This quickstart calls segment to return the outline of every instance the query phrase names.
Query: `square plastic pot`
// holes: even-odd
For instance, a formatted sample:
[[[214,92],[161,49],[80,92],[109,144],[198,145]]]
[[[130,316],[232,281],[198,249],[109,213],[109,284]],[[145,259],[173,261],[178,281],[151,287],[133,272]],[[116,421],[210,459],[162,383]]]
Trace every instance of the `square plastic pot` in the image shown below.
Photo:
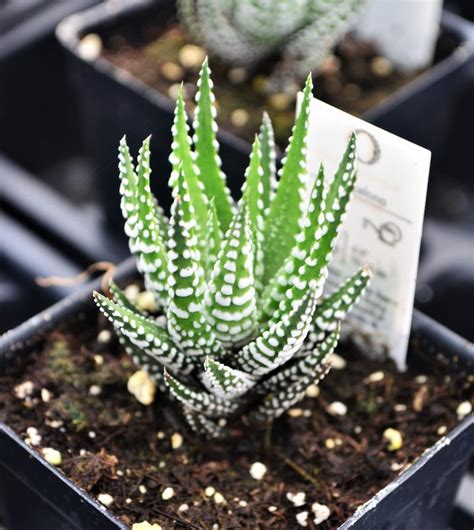
[[[170,170],[168,155],[170,150],[174,103],[169,99],[132,76],[116,67],[102,57],[92,60],[84,60],[79,52],[81,38],[88,33],[107,34],[119,25],[138,23],[151,17],[165,21],[175,13],[175,2],[171,0],[120,0],[104,3],[65,19],[57,28],[57,36],[68,54],[73,82],[81,105],[86,147],[91,159],[105,210],[112,225],[121,226],[118,194],[116,153],[120,138],[125,134],[133,152],[137,151],[144,138],[152,133],[152,167],[155,177],[152,185],[162,204],[169,204],[169,196],[166,184]],[[459,45],[453,54],[421,75],[364,116],[368,120],[390,131],[402,135],[413,128],[413,124],[405,125],[406,114],[416,116],[416,127],[430,133],[431,137],[418,143],[434,150],[436,141],[443,139],[443,126],[463,79],[466,66],[474,57],[474,35],[470,24],[453,14],[445,12],[442,19],[442,30],[452,35]],[[248,161],[249,144],[234,135],[222,131],[218,136],[221,148],[220,154],[233,191],[239,193],[243,173]]]
[[[345,530],[405,530],[444,530],[450,517],[457,488],[474,452],[474,418],[472,414],[451,431],[434,446],[430,448],[409,468],[360,508],[341,528]],[[5,425],[0,425],[0,510],[9,530],[22,530],[32,527],[36,530],[65,529],[87,530],[96,529],[124,529],[124,525],[89,496],[80,490],[67,478],[48,464]],[[87,320],[97,313],[91,295],[93,289],[101,289],[98,280],[4,335],[0,352],[0,371],[7,371],[12,364],[25,357],[31,349],[40,344],[44,334],[59,324],[73,317]],[[447,361],[450,371],[474,369],[474,346],[422,314],[415,311],[412,325],[410,363],[429,363]],[[116,277],[121,282],[135,278],[137,274],[133,259],[128,259],[120,268]]]

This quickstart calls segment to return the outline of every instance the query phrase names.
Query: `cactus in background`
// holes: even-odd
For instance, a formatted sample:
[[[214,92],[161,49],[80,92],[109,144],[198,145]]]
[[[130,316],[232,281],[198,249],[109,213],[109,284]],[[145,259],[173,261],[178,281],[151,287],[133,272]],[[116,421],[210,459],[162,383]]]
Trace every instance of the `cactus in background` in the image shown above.
[[[178,0],[178,10],[181,22],[193,39],[204,46],[212,54],[233,65],[251,66],[269,56],[278,53],[281,59],[275,69],[271,86],[278,86],[295,78],[303,78],[308,72],[317,70],[337,42],[347,31],[354,17],[360,9],[365,0]]]
[[[165,385],[182,406],[187,422],[197,432],[212,438],[222,436],[229,418],[245,412],[258,422],[275,419],[304,396],[306,388],[323,377],[329,369],[328,357],[337,344],[341,321],[361,295],[369,280],[370,272],[364,267],[328,297],[321,297],[328,266],[356,179],[355,134],[351,136],[338,168],[329,186],[325,182],[324,167],[320,168],[308,200],[306,190],[309,178],[306,167],[306,150],[309,108],[312,87],[311,78],[307,80],[301,105],[278,178],[275,174],[275,158],[271,121],[264,115],[261,129],[254,142],[240,201],[235,205],[226,186],[219,158],[211,81],[206,60],[201,69],[192,142],[187,125],[182,93],[178,97],[173,128],[171,188],[174,198],[169,221],[150,191],[150,162],[149,139],[144,141],[135,166],[124,138],[119,145],[119,164],[123,213],[131,250],[136,256],[139,269],[166,319],[166,326],[159,325],[151,316],[140,313],[115,284],[111,285],[113,300],[95,292],[95,302],[115,327],[123,344],[135,363]]]

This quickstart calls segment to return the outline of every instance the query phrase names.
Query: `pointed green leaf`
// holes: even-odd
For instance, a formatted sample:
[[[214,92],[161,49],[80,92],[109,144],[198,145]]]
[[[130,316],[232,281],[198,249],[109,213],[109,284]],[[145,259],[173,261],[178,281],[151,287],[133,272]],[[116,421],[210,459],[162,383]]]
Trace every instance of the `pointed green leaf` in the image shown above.
[[[172,206],[169,233],[169,240],[168,265],[169,269],[168,290],[169,304],[167,314],[167,322],[168,330],[175,343],[188,354],[201,356],[210,355],[223,356],[225,351],[218,341],[205,317],[203,310],[204,272],[200,264],[201,260],[198,244],[197,232],[198,228],[194,215],[194,209],[191,203],[187,182],[181,170],[178,177],[177,188],[177,194]]]
[[[302,387],[306,389],[311,384],[316,382],[321,374],[325,371],[325,367],[328,357],[334,350],[338,342],[340,334],[340,326],[337,326],[321,343],[316,345],[304,356],[294,361],[292,360],[280,370],[258,385],[256,388],[259,394],[268,394],[278,392],[288,387],[294,383],[300,382]]]
[[[119,153],[119,167],[121,182],[120,190],[122,197],[122,212],[126,218],[125,231],[129,239],[130,251],[136,255],[138,269],[143,274],[146,286],[155,296],[158,305],[166,307],[167,297],[166,288],[167,268],[165,244],[161,236],[159,228],[154,215],[154,203],[149,184],[150,171],[149,158],[149,138],[145,140],[139,153],[138,162],[138,176],[134,170],[130,153],[124,137],[120,142]]]
[[[205,298],[207,317],[216,336],[224,346],[229,347],[240,344],[252,335],[258,323],[256,319],[257,315],[254,281],[254,266],[251,230],[247,204],[242,200],[228,230],[217,259],[208,287]]]
[[[301,348],[309,330],[316,304],[314,293],[310,289],[302,300],[295,301],[291,312],[282,316],[281,320],[266,330],[256,339],[244,347],[235,358],[236,367],[254,376],[263,376],[287,362]]]
[[[121,290],[115,282],[110,278],[108,287],[113,296],[115,302],[119,305],[134,312],[142,314],[141,312],[131,300],[126,296],[125,292]]]
[[[238,401],[228,401],[206,392],[193,389],[179,381],[165,370],[165,381],[173,396],[185,406],[194,411],[212,417],[226,416],[236,411],[239,405]]]
[[[295,404],[301,401],[305,397],[306,389],[313,380],[308,378],[303,378],[278,391],[270,394],[265,398],[260,406],[254,411],[254,416],[262,422],[276,419],[280,416]],[[326,376],[330,369],[330,363],[325,363],[315,371],[314,377],[314,381],[320,382]]]
[[[217,421],[207,417],[202,414],[194,412],[190,409],[183,407],[183,410],[186,421],[193,431],[200,436],[203,436],[209,439],[217,439],[222,437],[225,431],[226,420],[222,418]]]
[[[174,196],[176,196],[177,190],[177,183],[179,172],[182,170],[188,186],[190,199],[195,211],[195,215],[199,230],[200,243],[202,243],[207,223],[207,198],[204,192],[204,186],[198,177],[199,169],[195,163],[195,155],[192,151],[189,136],[189,129],[184,104],[182,86],[181,87],[178,96],[176,105],[174,121],[172,128],[173,141],[172,144],[172,150],[169,160],[172,165],[172,171],[170,179],[170,185]]]
[[[203,382],[208,390],[220,398],[231,399],[239,397],[255,385],[256,380],[247,373],[229,367],[207,356],[204,366],[205,370],[203,376]]]
[[[213,198],[211,200],[209,205],[208,218],[208,222],[205,241],[206,241],[205,247],[206,253],[204,262],[206,266],[205,269],[205,278],[206,282],[210,279],[210,275],[214,267],[222,242],[222,236],[215,206]]]
[[[150,189],[150,137],[144,141],[139,153],[137,163],[137,194],[136,198],[138,207],[138,222],[137,226],[140,232],[137,244],[138,258],[138,268],[144,276],[146,288],[154,293],[160,306],[166,307],[167,299],[167,265],[166,246],[162,238],[160,227],[156,217],[156,210],[155,201]]]
[[[230,193],[225,183],[225,176],[221,169],[221,161],[218,154],[218,144],[216,138],[217,125],[215,120],[216,112],[214,104],[215,99],[212,90],[212,83],[207,57],[202,66],[198,83],[198,91],[196,97],[196,108],[193,126],[195,131],[194,140],[196,155],[196,164],[199,170],[199,179],[203,183],[205,192],[209,200],[214,198],[217,213],[222,229],[227,230],[232,218],[232,201]]]
[[[324,210],[318,214],[323,223],[318,225],[315,233],[311,235],[312,229],[308,232],[303,232],[305,238],[310,237],[311,247],[308,253],[308,244],[304,238],[301,250],[298,245],[292,250],[291,258],[278,273],[275,285],[275,291],[271,295],[272,300],[270,307],[274,307],[274,301],[280,300],[277,308],[271,316],[271,322],[277,322],[283,314],[287,313],[293,300],[298,299],[304,296],[308,286],[315,291],[317,298],[321,295],[327,275],[327,267],[332,256],[332,251],[338,236],[356,180],[355,163],[355,135],[352,134],[338,169],[325,197],[323,195]]]
[[[248,167],[246,169],[241,201],[246,203],[248,208],[254,254],[254,269],[255,285],[257,292],[262,288],[261,282],[263,275],[263,239],[264,217],[263,186],[262,182],[263,172],[261,165],[261,160],[260,143],[256,135],[253,145]]]
[[[113,325],[116,331],[120,334],[141,352],[135,362],[145,370],[153,373],[158,370],[156,364],[160,365],[181,373],[187,374],[193,369],[192,358],[186,356],[177,349],[166,331],[160,327],[150,318],[143,316],[117,304],[99,293],[94,292],[94,299],[100,310]]]
[[[264,283],[268,283],[279,269],[295,244],[295,238],[300,229],[300,223],[304,213],[305,195],[304,191],[307,183],[307,163],[306,165],[308,123],[310,102],[312,93],[312,85],[311,76],[308,77],[301,106],[285,156],[282,162],[283,166],[279,173],[279,180],[276,193],[271,203],[270,208],[265,224],[265,242]]]
[[[325,219],[323,211],[325,207],[325,199],[326,193],[324,179],[324,169],[322,164],[313,184],[309,202],[302,229],[296,238],[297,243],[286,260],[281,268],[267,286],[262,296],[262,310],[267,318],[272,317],[276,312],[281,301],[285,298],[287,290],[290,286],[290,281],[294,271],[299,271],[303,272],[305,264],[305,260],[309,255],[314,242],[321,237],[321,228]]]
[[[137,206],[136,201],[137,177],[134,170],[133,163],[128,146],[126,142],[126,138],[124,135],[120,141],[119,148],[118,165],[120,181],[120,189],[121,201],[120,203],[122,214],[125,220],[125,232],[128,237],[135,239],[138,234],[136,227],[136,218]],[[133,244],[131,240],[130,245]]]
[[[312,350],[319,341],[323,339],[326,332],[333,331],[337,327],[339,322],[344,320],[347,314],[361,297],[370,281],[372,275],[370,269],[363,267],[347,280],[333,293],[324,299],[316,309],[312,324],[308,335],[308,339],[301,350],[301,354],[303,355]]]
[[[150,356],[146,356],[141,348],[137,347],[126,337],[118,334],[118,340],[126,352],[132,359],[135,365],[142,370],[145,370],[155,382],[158,388],[162,392],[166,392],[167,388],[164,382],[163,371],[163,365]]]
[[[332,251],[337,241],[337,237],[340,231],[352,193],[356,180],[356,134],[352,133],[345,151],[338,168],[331,183],[325,200],[326,206],[324,210],[325,221],[323,227],[323,235],[319,246],[317,246],[314,253],[315,257],[322,257],[327,266],[332,256]]]
[[[272,124],[267,112],[264,112],[263,115],[261,127],[259,132],[259,136],[261,151],[261,164],[263,171],[262,177],[263,191],[263,197],[264,209],[267,210],[276,190],[277,183],[276,180],[276,154],[273,129]]]

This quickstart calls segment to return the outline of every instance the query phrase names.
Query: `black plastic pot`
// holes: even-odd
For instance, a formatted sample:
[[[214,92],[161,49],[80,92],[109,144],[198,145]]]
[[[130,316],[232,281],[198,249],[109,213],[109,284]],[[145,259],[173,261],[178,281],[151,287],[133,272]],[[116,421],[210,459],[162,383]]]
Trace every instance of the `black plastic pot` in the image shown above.
[[[473,454],[474,442],[474,417],[470,415],[439,442],[422,455],[417,462],[376,495],[342,526],[343,529],[378,530],[382,529],[438,530],[445,529],[450,516],[457,488]],[[67,479],[40,458],[3,424],[0,428],[0,505],[9,530],[21,530],[33,527],[37,530],[56,528],[92,529],[125,528],[122,524],[95,501],[80,491]],[[30,350],[39,344],[47,331],[73,317],[84,319],[92,318],[97,311],[92,301],[91,290],[100,288],[100,282],[96,281],[3,336],[0,354],[0,371],[7,371],[12,364],[24,360]],[[472,370],[474,366],[474,346],[422,314],[415,311],[412,327],[410,363],[423,363],[444,362],[449,371]],[[129,258],[119,269],[117,277],[120,282],[136,277],[134,261]],[[27,504],[28,510],[21,509]]]
[[[173,103],[167,98],[101,57],[92,61],[83,60],[78,51],[81,38],[90,33],[106,35],[115,28],[154,17],[158,20],[167,20],[175,11],[175,2],[171,0],[143,0],[138,2],[120,0],[113,3],[105,3],[68,18],[58,25],[57,37],[69,54],[73,77],[82,111],[86,146],[93,162],[93,168],[100,182],[104,206],[113,225],[120,219],[118,193],[116,183],[116,149],[121,136],[126,133],[133,150],[137,150],[142,141],[148,134],[152,134],[152,161],[155,177],[155,190],[162,202],[168,197],[165,183],[170,171],[168,156],[170,150]],[[474,36],[470,25],[455,15],[445,12],[442,21],[442,31],[450,34],[459,45],[455,52],[368,113],[365,118],[390,131],[404,134],[404,124],[407,113],[422,112],[424,127],[427,131],[433,131],[436,125],[437,138],[444,136],[439,130],[461,83],[460,73],[474,56]],[[248,161],[249,144],[233,135],[223,132],[219,136],[224,167],[237,193],[240,188],[242,175]],[[439,112],[439,101],[430,96],[443,97],[443,112]],[[434,149],[434,141],[426,142],[421,138],[420,144]]]
[[[124,245],[105,231],[98,212],[78,207],[68,201],[9,160],[0,154],[0,174],[2,182],[2,193],[0,205],[2,211],[1,224],[2,273],[0,279],[0,332],[10,329],[41,310],[71,293],[74,288],[55,286],[44,288],[38,286],[35,280],[39,276],[59,276],[72,277],[77,275],[93,262],[104,260],[118,262],[127,255]]]
[[[77,127],[78,113],[67,76],[66,60],[54,34],[55,27],[65,17],[74,12],[94,5],[100,0],[74,0],[60,1],[38,0],[31,1],[9,0],[4,5],[0,5],[0,151],[72,199],[87,202],[93,195],[94,187],[91,180],[87,178],[87,165],[84,160],[84,152],[79,128]]]
[[[450,10],[469,20],[474,21],[474,3],[470,0],[445,0],[445,6]]]

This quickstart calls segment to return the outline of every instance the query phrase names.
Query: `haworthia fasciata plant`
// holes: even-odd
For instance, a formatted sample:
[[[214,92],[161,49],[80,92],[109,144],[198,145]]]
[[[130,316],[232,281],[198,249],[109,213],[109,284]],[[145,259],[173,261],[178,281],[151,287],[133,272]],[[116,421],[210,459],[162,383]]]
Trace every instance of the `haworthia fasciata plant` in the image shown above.
[[[150,163],[149,140],[145,140],[135,165],[124,138],[120,143],[119,162],[123,214],[131,251],[137,256],[138,266],[161,311],[160,324],[151,316],[140,312],[115,283],[110,283],[111,299],[95,292],[95,302],[117,330],[121,342],[136,364],[151,374],[181,404],[185,420],[193,430],[212,439],[225,434],[227,422],[235,415],[248,412],[250,418],[263,422],[276,418],[303,397],[306,388],[323,377],[329,369],[328,357],[337,344],[341,321],[362,294],[370,278],[369,269],[363,268],[327,297],[322,296],[328,266],[356,179],[356,136],[352,135],[331,183],[327,186],[322,165],[307,201],[306,142],[311,80],[307,81],[301,107],[278,179],[275,174],[275,151],[271,122],[266,114],[254,143],[246,172],[240,201],[234,206],[221,169],[215,135],[215,117],[208,61],[202,66],[192,140],[187,122],[182,94],[178,96],[173,132],[171,185],[174,199],[169,220],[158,205],[150,190]]]
[[[269,56],[280,56],[281,60],[276,65],[272,79],[280,82],[285,79],[291,83],[294,78],[301,78],[309,71],[316,71],[322,65],[334,46],[344,36],[366,0],[237,0],[178,0],[178,12],[181,22],[194,40],[204,46],[208,51],[231,65],[251,66]]]

